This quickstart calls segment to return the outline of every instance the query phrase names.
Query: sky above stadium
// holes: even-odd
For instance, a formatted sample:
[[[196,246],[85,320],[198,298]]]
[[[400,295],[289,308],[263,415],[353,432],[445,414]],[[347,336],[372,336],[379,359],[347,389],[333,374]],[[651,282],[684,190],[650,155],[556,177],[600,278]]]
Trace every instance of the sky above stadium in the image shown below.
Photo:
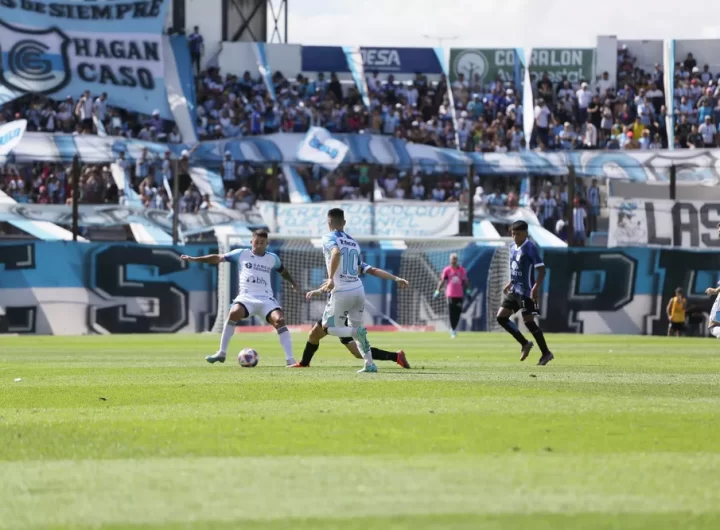
[[[720,19],[712,14],[717,12],[717,0],[695,0],[690,8],[678,8],[678,2],[666,0],[604,0],[598,3],[575,0],[415,0],[411,2],[403,0],[289,0],[289,42],[298,44],[324,45],[409,46],[427,47],[438,46],[440,37],[444,47],[489,47],[534,46],[538,47],[595,46],[597,35],[615,35],[620,39],[705,38],[720,38]]]

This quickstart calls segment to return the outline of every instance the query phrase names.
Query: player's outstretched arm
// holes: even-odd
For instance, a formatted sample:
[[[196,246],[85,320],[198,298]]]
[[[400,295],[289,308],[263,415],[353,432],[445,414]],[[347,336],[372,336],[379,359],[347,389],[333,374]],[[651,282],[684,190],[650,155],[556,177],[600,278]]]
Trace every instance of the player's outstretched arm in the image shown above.
[[[196,257],[185,255],[181,255],[181,259],[185,261],[204,263],[215,265],[222,263],[224,259],[223,255],[217,254],[208,255]]]
[[[720,294],[720,287],[716,288],[715,288],[710,287],[705,290],[706,295],[710,296],[714,296],[718,294]]]
[[[382,279],[392,281],[398,284],[398,288],[406,288],[410,285],[408,281],[384,270],[374,267],[369,267],[365,272],[365,274],[369,274]]]

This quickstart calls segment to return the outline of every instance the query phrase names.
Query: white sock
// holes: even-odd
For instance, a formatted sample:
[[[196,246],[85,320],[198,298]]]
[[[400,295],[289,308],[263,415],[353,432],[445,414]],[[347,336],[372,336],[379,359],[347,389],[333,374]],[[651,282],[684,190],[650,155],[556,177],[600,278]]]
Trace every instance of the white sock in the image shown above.
[[[293,354],[291,338],[289,331],[286,325],[282,327],[277,329],[278,337],[281,345],[285,353],[286,361],[290,361],[294,359]]]
[[[220,347],[220,352],[224,355],[226,355],[228,346],[237,326],[237,322],[229,320],[226,323],[221,336]]]

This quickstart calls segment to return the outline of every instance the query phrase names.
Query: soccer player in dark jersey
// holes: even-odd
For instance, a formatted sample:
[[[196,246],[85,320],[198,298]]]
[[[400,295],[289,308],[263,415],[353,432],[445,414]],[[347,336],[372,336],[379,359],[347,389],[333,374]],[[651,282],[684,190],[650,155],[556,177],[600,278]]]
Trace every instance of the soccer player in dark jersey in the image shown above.
[[[553,354],[549,351],[543,333],[536,323],[534,318],[537,314],[537,303],[540,285],[545,277],[546,271],[537,247],[528,237],[528,224],[524,221],[515,221],[511,227],[511,233],[514,243],[511,248],[511,257],[510,262],[511,278],[504,288],[505,297],[497,314],[497,322],[521,344],[521,361],[525,360],[535,344],[527,340],[509,317],[521,310],[524,323],[535,339],[541,351],[541,357],[537,365],[544,366],[554,358]]]

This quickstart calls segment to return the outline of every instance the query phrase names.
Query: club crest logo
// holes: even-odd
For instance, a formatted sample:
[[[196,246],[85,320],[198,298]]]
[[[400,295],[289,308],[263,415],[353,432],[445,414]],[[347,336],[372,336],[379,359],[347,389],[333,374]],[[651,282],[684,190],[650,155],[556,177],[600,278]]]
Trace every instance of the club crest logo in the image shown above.
[[[0,20],[0,51],[2,55],[2,62],[0,66],[0,83],[9,89],[23,93],[50,94],[63,88],[71,81],[71,72],[68,57],[69,38],[56,26],[43,30],[32,30],[15,27]]]

